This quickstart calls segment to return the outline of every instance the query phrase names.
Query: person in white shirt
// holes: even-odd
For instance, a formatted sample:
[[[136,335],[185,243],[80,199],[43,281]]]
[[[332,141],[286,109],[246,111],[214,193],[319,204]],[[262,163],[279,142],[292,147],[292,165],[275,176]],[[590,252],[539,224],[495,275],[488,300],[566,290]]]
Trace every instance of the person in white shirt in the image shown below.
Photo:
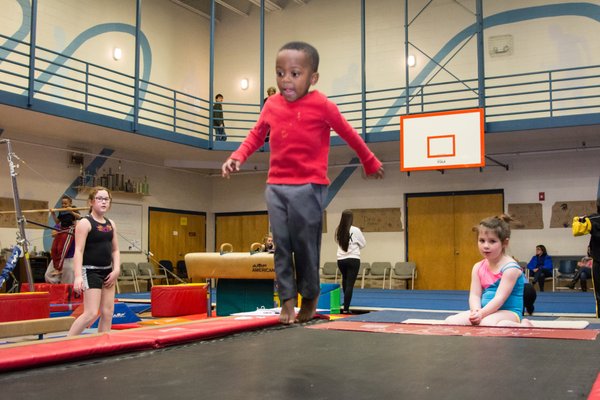
[[[356,281],[360,266],[360,250],[366,245],[366,241],[360,229],[352,225],[353,221],[353,214],[351,210],[344,210],[341,216],[340,222],[336,230],[335,239],[338,244],[337,257],[337,263],[342,275],[342,288],[344,296],[344,303],[341,313],[349,314],[354,285]]]

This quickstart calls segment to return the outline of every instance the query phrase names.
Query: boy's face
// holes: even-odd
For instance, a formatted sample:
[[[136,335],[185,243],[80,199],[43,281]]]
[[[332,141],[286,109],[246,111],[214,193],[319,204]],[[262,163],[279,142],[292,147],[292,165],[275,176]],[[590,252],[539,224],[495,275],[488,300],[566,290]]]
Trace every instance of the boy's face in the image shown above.
[[[222,102],[223,100],[223,96],[217,96],[216,98],[216,102]]]
[[[311,61],[308,55],[303,51],[286,49],[279,52],[276,61],[276,75],[277,85],[281,94],[287,101],[292,102],[302,97],[308,93],[310,86],[316,84],[319,76],[318,72],[312,70]]]

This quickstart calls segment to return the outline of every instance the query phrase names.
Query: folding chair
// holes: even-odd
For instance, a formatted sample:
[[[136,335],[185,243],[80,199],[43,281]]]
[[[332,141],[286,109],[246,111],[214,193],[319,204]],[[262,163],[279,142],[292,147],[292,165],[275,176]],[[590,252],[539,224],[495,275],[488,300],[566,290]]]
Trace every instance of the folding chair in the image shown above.
[[[414,282],[417,276],[416,269],[416,264],[413,262],[397,262],[391,270],[389,278],[389,289],[393,288],[392,287],[392,280],[401,280],[405,281],[406,288],[408,291],[408,286],[409,280],[411,283],[411,290],[414,290]]]

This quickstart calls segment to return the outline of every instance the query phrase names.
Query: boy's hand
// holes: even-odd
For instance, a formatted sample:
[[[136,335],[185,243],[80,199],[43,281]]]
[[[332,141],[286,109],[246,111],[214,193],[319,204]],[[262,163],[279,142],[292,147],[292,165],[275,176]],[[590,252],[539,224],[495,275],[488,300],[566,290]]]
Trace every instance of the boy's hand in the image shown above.
[[[235,160],[230,158],[222,165],[222,177],[227,178],[229,178],[231,173],[234,172],[238,172],[241,164],[239,160]]]
[[[369,175],[368,174],[368,178],[377,179],[383,179],[384,177],[384,170],[382,165],[377,171]]]

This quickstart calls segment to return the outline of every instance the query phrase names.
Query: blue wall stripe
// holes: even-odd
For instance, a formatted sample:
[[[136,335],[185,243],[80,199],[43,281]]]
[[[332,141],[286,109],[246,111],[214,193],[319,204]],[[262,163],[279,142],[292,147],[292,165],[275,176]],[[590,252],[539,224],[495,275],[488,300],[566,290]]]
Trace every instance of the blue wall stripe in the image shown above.
[[[600,6],[590,3],[581,2],[566,4],[556,4],[523,8],[499,13],[483,19],[484,29],[496,26],[537,19],[564,16],[578,16],[595,20],[600,22]],[[411,86],[421,85],[450,52],[464,41],[476,33],[477,24],[474,23],[461,31],[448,41],[428,63],[411,83]],[[127,33],[135,36],[135,27],[127,24],[119,23],[107,23],[97,25],[86,30],[76,37],[62,52],[63,56],[72,56],[78,48],[91,38],[109,32],[118,32]],[[393,117],[406,102],[407,92],[403,92],[376,125],[369,133],[383,132],[382,126],[389,124]],[[22,10],[22,17],[21,26],[11,38],[17,40],[23,40],[29,32],[29,16],[31,12],[31,7],[28,0],[17,0]],[[150,45],[146,36],[142,32],[140,40],[140,45],[144,59],[143,66],[143,80],[149,81],[152,58]],[[337,178],[333,181],[328,194],[327,204],[328,205],[357,167],[347,167],[342,170]],[[41,74],[39,79],[47,82],[61,66],[51,65],[45,72]],[[11,40],[7,40],[4,46],[11,49],[18,45]],[[65,60],[62,56],[56,56],[55,63],[64,64]],[[4,57],[8,55],[8,50],[2,50],[0,54]],[[141,82],[142,89],[146,89],[147,83]],[[37,89],[41,88],[45,83],[38,83]],[[168,132],[166,130],[163,138],[168,140],[167,136]],[[599,181],[598,197],[600,198],[600,183]],[[407,94],[411,95],[417,89],[414,89]],[[140,98],[140,102],[144,99]]]
[[[328,189],[327,197],[324,208],[326,209],[330,203],[353,173],[358,167],[354,166],[349,166],[342,169],[338,176],[332,181]],[[360,161],[356,156],[350,160],[349,164],[356,164],[360,162]]]
[[[22,10],[22,18],[20,26],[15,33],[11,36],[12,40],[7,39],[5,43],[2,44],[3,49],[0,49],[0,65],[4,59],[6,59],[11,52],[13,50],[19,45],[19,41],[23,41],[28,36],[30,29],[30,22],[31,8],[29,0],[16,0]]]
[[[499,13],[483,19],[484,29],[502,25],[526,21],[536,19],[563,16],[578,16],[592,19],[600,23],[600,6],[588,3],[572,3],[568,4],[558,4],[523,8]],[[445,57],[461,43],[476,33],[476,22],[464,29],[449,40],[427,64],[410,84],[411,87],[419,85],[423,83],[430,73],[434,71],[438,64],[442,64]],[[406,104],[406,90],[405,90],[387,111],[381,119],[376,123],[377,127],[373,128],[370,133],[383,131],[382,126],[389,124],[394,115],[398,113],[400,108]],[[414,88],[409,91],[410,96],[418,89]]]
[[[106,33],[119,32],[129,34],[135,37],[135,27],[124,23],[106,23],[97,25],[87,29],[81,33],[54,59],[52,64],[37,78],[44,82],[36,82],[35,90],[38,91],[51,79],[56,72],[68,60],[64,57],[70,57],[86,42],[95,37]],[[145,81],[149,81],[152,63],[152,55],[149,42],[145,35],[141,32],[140,37],[140,46],[143,59],[143,64],[142,81],[140,81],[140,105],[143,103],[144,95],[148,85]],[[128,114],[133,114],[134,107],[132,107]],[[131,117],[124,118],[131,121]]]

